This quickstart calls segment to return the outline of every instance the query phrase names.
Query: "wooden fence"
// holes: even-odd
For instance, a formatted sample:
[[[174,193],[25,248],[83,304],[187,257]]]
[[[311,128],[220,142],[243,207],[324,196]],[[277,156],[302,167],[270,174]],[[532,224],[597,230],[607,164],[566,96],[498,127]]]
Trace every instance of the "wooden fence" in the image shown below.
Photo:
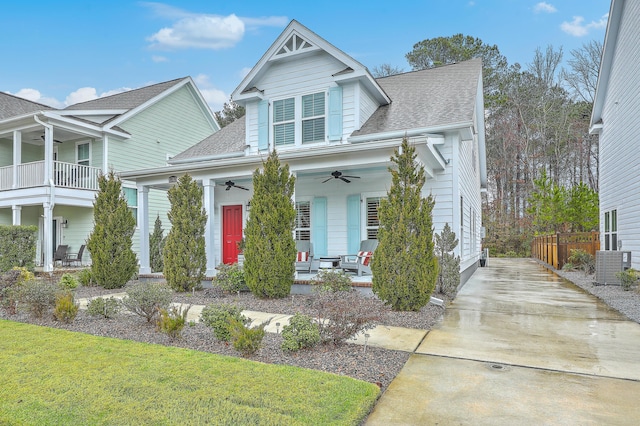
[[[557,269],[561,269],[567,261],[573,249],[582,249],[589,253],[595,257],[596,251],[600,250],[599,232],[586,232],[582,233],[561,233],[535,237],[532,242],[531,249],[532,257],[536,258],[552,266]]]

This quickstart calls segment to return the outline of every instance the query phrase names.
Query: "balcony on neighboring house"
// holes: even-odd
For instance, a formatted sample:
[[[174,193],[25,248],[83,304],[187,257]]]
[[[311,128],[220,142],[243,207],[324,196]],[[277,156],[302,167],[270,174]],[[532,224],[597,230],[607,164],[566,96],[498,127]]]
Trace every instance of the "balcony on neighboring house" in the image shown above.
[[[45,186],[50,186],[51,183],[45,177],[47,173],[45,161],[41,160],[20,164],[0,167],[0,191],[12,190]],[[52,180],[55,187],[84,190],[98,191],[98,177],[101,173],[101,168],[58,161],[53,161]]]

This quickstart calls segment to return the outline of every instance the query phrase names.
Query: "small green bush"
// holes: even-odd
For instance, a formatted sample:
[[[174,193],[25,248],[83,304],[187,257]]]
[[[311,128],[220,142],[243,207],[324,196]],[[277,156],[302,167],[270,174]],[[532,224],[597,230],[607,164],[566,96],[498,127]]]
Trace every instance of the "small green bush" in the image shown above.
[[[283,344],[282,342],[281,348],[286,351],[294,352],[303,349],[313,347],[319,343],[321,338],[318,324],[314,322],[311,317],[297,312],[290,320],[288,325],[285,325],[282,330]]]
[[[93,280],[92,273],[90,268],[89,268],[81,270],[77,274],[77,278],[79,282],[82,286],[91,286],[95,284]]]
[[[586,274],[591,274],[595,273],[595,260],[594,256],[584,250],[580,249],[572,249],[569,256],[568,261],[574,268],[582,270]]]
[[[127,295],[122,300],[122,305],[131,312],[142,317],[146,318],[147,322],[151,322],[159,313],[159,309],[168,309],[172,300],[173,292],[166,283],[154,282],[142,282],[134,286],[127,291]]]
[[[17,266],[12,268],[12,271],[17,271],[19,272],[19,276],[17,280],[18,284],[35,279],[33,272],[24,267],[17,267]]]
[[[169,309],[160,309],[160,317],[158,321],[158,328],[172,339],[179,337],[186,322],[187,315],[192,305],[188,305],[186,309],[178,308],[173,306]]]
[[[631,290],[633,286],[637,284],[638,279],[638,275],[637,271],[632,268],[621,272],[616,273],[616,275],[620,280],[622,288],[626,291]]]
[[[232,336],[231,331],[231,325],[232,321],[236,321],[245,325],[249,320],[241,313],[242,309],[234,305],[228,304],[215,304],[207,306],[202,310],[201,317],[201,321],[207,326],[212,328],[214,335],[218,340],[227,342],[231,340]]]
[[[120,301],[113,297],[105,298],[98,297],[89,301],[87,308],[87,313],[92,316],[99,316],[103,317],[107,319],[113,318],[119,311],[121,306]]]
[[[75,303],[73,294],[69,291],[62,292],[64,293],[59,293],[56,297],[54,312],[54,316],[57,320],[62,322],[69,323],[73,321],[78,313],[79,305]]]
[[[69,273],[64,273],[61,277],[58,283],[59,288],[63,290],[73,290],[77,288],[79,284],[77,278],[73,275]]]
[[[52,283],[34,280],[30,280],[21,284],[17,290],[16,299],[18,302],[26,305],[28,310],[37,318],[41,318],[49,309],[55,306],[56,300],[56,295],[59,290],[57,286]]]
[[[320,271],[313,281],[314,291],[327,291],[331,292],[342,291],[347,291],[351,290],[352,282],[351,278],[343,270],[338,271],[330,269],[325,269]]]
[[[264,328],[268,325],[269,321],[265,322],[258,326],[250,329],[246,324],[233,318],[230,322],[230,329],[233,341],[233,347],[244,357],[248,357],[256,353],[262,345],[262,341],[265,335],[265,331]]]
[[[243,270],[236,264],[226,265],[228,264],[220,264],[217,268],[218,272],[215,278],[215,284],[224,291],[235,293],[242,291],[250,291],[246,284]]]

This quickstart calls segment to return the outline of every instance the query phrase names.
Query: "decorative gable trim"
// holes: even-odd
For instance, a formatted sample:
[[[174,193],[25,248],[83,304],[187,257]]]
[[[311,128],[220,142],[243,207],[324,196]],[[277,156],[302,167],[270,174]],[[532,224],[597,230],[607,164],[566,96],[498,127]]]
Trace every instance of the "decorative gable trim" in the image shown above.
[[[277,51],[272,59],[277,59],[291,56],[297,54],[318,50],[320,49],[307,40],[299,34],[294,32],[281,46]]]

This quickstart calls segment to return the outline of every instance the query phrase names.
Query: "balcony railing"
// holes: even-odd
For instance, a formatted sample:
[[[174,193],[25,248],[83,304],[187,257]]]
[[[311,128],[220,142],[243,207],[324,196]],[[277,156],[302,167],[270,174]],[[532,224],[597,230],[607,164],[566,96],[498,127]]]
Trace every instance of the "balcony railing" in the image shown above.
[[[54,186],[67,188],[91,190],[98,191],[98,177],[101,172],[100,168],[56,161],[53,161],[53,177]],[[49,185],[45,180],[45,161],[36,161],[17,165],[17,181],[14,185],[14,166],[10,166],[0,167],[0,190],[5,190],[27,188]]]

